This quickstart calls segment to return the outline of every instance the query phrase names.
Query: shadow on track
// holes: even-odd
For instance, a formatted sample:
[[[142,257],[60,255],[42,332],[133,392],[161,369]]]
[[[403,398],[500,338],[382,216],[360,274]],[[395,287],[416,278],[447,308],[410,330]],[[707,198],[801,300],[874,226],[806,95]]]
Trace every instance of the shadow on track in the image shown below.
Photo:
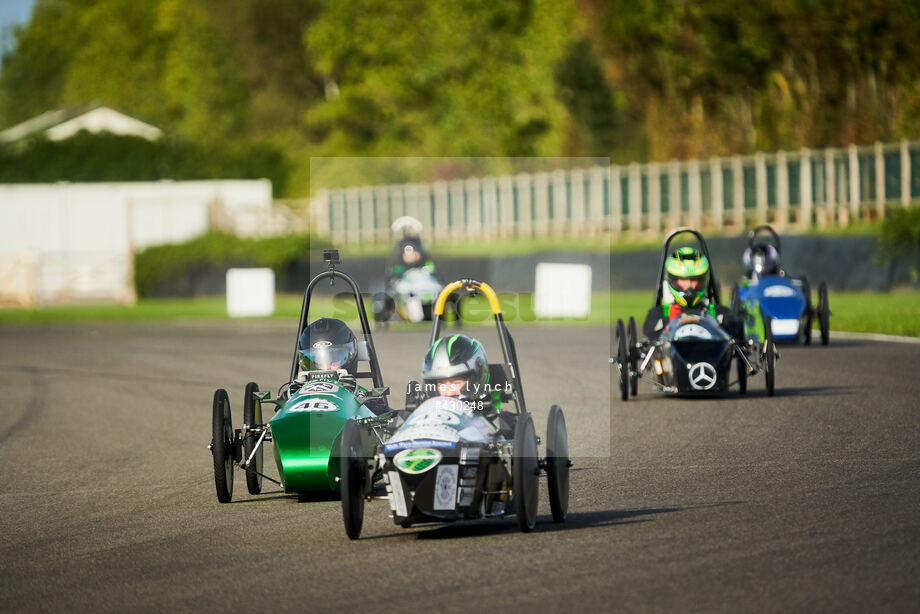
[[[726,501],[716,503],[682,506],[601,511],[577,513],[569,513],[565,523],[553,524],[551,515],[540,515],[534,531],[536,533],[585,529],[607,526],[648,522],[653,519],[644,517],[693,510],[740,504],[744,501]],[[417,525],[415,531],[406,531],[363,537],[368,540],[404,537],[414,537],[419,540],[468,538],[489,535],[517,533],[519,529],[514,517],[475,521],[460,521],[455,524],[439,525]]]
[[[775,390],[775,397],[810,396],[822,396],[845,395],[853,394],[854,391],[866,389],[864,387],[843,385],[845,386],[828,386],[781,387],[777,386]]]
[[[336,501],[340,500],[340,493],[336,491],[320,491],[311,493],[299,494],[292,493],[288,494],[281,490],[276,490],[257,495],[252,495],[247,499],[236,499],[231,501],[230,504],[249,504],[272,501],[285,500],[295,503],[306,503]]]

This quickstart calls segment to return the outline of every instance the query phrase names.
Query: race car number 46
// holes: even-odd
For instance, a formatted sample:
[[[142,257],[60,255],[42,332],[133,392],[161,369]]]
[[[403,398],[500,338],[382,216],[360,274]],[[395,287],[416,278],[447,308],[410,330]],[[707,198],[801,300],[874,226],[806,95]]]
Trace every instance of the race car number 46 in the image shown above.
[[[310,399],[299,403],[291,408],[290,408],[289,412],[331,412],[338,411],[336,405],[327,400],[319,399]]]

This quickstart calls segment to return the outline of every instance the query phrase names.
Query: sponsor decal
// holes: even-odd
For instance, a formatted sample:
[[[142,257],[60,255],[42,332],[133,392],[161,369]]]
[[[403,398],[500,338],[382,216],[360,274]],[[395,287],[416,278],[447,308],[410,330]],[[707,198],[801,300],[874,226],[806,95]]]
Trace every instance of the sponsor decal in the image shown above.
[[[798,319],[779,319],[775,318],[771,320],[771,328],[774,335],[794,335],[798,333],[800,324]]]
[[[457,498],[457,489],[458,465],[442,465],[438,466],[437,474],[435,483],[433,507],[434,510],[451,510],[455,509]]]
[[[385,444],[384,449],[385,452],[390,452],[400,450],[411,449],[423,447],[436,448],[454,448],[456,444],[452,442],[422,439],[420,440],[416,440],[397,442],[393,442]]]
[[[713,338],[713,335],[705,328],[697,324],[685,324],[677,329],[673,335],[673,339],[676,340],[689,337],[709,340]]]
[[[339,390],[339,386],[327,381],[317,381],[312,383],[311,383],[301,389],[301,392],[324,393],[333,393]]]
[[[436,449],[428,448],[416,448],[404,450],[395,455],[393,462],[396,467],[401,471],[408,474],[417,474],[422,473],[432,468],[439,463],[442,457],[441,452]]]
[[[333,412],[338,411],[338,407],[333,403],[324,399],[310,399],[300,402],[288,409],[288,412]]]
[[[796,296],[795,290],[791,287],[784,285],[773,285],[764,289],[762,293],[764,297],[779,298],[784,298]]]
[[[710,363],[700,362],[689,366],[689,379],[692,387],[697,390],[709,390],[714,386],[717,380],[717,376],[715,368]]]

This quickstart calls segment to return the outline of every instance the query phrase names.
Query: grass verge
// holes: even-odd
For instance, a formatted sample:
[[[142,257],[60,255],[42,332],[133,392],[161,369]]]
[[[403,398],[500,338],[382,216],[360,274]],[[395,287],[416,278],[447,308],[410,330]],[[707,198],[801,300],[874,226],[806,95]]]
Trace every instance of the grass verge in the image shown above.
[[[37,325],[57,323],[129,322],[183,320],[227,320],[224,297],[204,297],[189,299],[142,299],[133,307],[110,305],[57,306],[34,309],[0,309],[0,325]],[[831,330],[920,336],[920,293],[909,290],[886,292],[830,292]],[[646,291],[596,293],[592,298],[591,315],[586,319],[539,320],[534,313],[531,294],[500,293],[505,320],[511,327],[524,324],[603,325],[634,316],[640,325],[651,303],[651,293]],[[311,305],[311,313],[356,321],[356,310],[350,297],[316,296]],[[469,326],[492,325],[491,314],[483,297],[464,299],[463,310],[465,321]],[[302,297],[298,295],[277,295],[275,315],[262,320],[296,320],[300,312]],[[365,309],[371,314],[370,300],[365,300]]]

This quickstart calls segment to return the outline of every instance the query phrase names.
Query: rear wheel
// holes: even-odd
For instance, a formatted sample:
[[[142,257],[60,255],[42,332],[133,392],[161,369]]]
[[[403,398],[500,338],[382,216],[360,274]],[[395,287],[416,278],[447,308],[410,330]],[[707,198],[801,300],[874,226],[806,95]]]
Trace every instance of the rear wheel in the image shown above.
[[[822,281],[819,286],[818,295],[818,315],[821,340],[823,345],[829,344],[829,318],[830,314],[827,288],[826,283]]]
[[[538,476],[539,466],[537,456],[537,441],[531,413],[524,413],[518,417],[515,427],[512,467],[513,493],[515,504],[515,512],[520,530],[524,532],[532,531],[536,523],[538,500]]]
[[[256,444],[259,438],[259,434],[254,432],[247,432],[244,437],[243,445],[244,455],[244,462],[249,459],[255,449],[255,454],[250,465],[245,468],[246,474],[247,489],[250,494],[259,494],[262,488],[263,460],[263,446],[261,445],[256,449]],[[250,382],[245,386],[243,411],[244,433],[246,427],[252,427],[262,424],[261,402],[255,399],[253,394],[259,392],[259,386],[254,382]]]
[[[628,372],[629,368],[624,325],[622,320],[618,320],[616,324],[615,334],[616,354],[616,361],[618,372],[618,380],[621,399],[624,401],[628,400]]]
[[[559,523],[563,522],[567,515],[569,492],[569,474],[570,462],[568,454],[567,434],[564,416],[561,408],[557,405],[552,405],[547,426],[546,467],[550,506],[554,522]]]
[[[638,348],[637,350],[638,339],[636,322],[634,317],[630,316],[628,321],[627,332],[627,355],[629,371],[629,391],[632,396],[636,396],[638,388]]]
[[[774,396],[775,386],[775,345],[772,331],[771,318],[769,315],[764,315],[764,328],[765,332],[764,349],[764,359],[765,381],[767,396]]]
[[[358,425],[352,420],[347,420],[342,431],[340,459],[341,476],[340,481],[342,510],[345,529],[349,538],[354,540],[359,538],[363,524],[364,506],[367,482],[367,471]]]
[[[218,389],[214,395],[212,409],[212,440],[211,449],[213,457],[214,474],[217,497],[220,503],[228,503],[232,500],[233,480],[233,433],[229,401],[226,390]]]

